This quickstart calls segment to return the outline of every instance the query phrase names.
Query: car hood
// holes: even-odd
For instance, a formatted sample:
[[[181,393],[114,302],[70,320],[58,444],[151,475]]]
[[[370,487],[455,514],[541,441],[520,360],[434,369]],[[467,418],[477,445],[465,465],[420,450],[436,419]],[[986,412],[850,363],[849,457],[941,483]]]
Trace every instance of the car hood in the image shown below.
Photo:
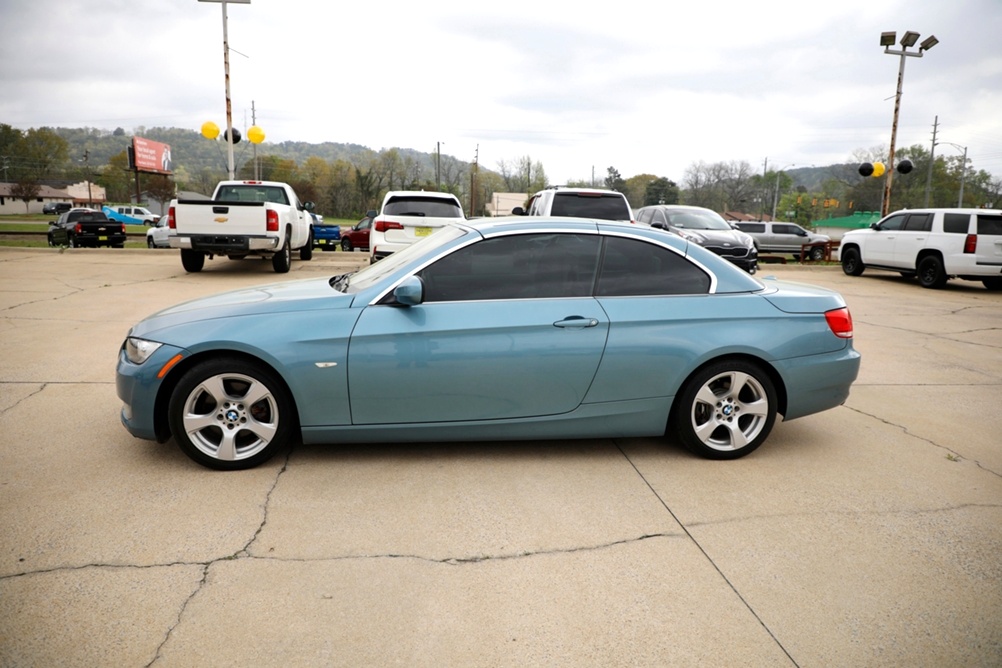
[[[744,234],[735,231],[727,230],[706,230],[682,228],[675,228],[680,235],[687,235],[701,245],[720,245],[729,244],[736,247],[746,247],[752,245],[751,238]]]
[[[760,278],[765,288],[761,295],[780,310],[786,313],[821,313],[847,306],[841,294],[828,289],[811,285],[779,280],[772,276]]]
[[[152,331],[189,323],[238,316],[287,313],[313,310],[349,308],[354,296],[337,292],[330,286],[328,278],[319,278],[264,285],[214,295],[185,302],[160,311],[148,317],[136,325],[130,333],[134,336],[142,336]]]

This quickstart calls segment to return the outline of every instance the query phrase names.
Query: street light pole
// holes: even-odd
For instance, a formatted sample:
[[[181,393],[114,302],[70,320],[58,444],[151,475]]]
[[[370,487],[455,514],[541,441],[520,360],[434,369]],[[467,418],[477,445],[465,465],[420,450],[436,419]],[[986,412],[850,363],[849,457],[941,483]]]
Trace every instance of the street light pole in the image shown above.
[[[914,46],[920,35],[913,31],[906,31],[900,40],[901,50],[895,50],[891,49],[896,39],[896,32],[881,32],[880,45],[885,47],[885,53],[900,56],[897,84],[887,171],[881,208],[881,217],[886,216],[889,210],[894,167],[896,139],[906,57],[922,57],[924,52],[936,45],[939,41],[934,36],[930,36],[920,44],[917,52],[909,52],[908,47]]]
[[[228,147],[228,169],[229,179],[233,181],[235,174],[233,139],[232,110],[230,88],[230,79],[228,34],[227,3],[250,4],[252,0],[197,0],[201,2],[221,2],[223,29],[224,69],[225,85],[227,131],[226,136]]]
[[[771,220],[775,223],[778,203],[778,194],[781,175],[784,170],[795,165],[795,162],[777,171],[776,178],[776,186],[774,192]]]

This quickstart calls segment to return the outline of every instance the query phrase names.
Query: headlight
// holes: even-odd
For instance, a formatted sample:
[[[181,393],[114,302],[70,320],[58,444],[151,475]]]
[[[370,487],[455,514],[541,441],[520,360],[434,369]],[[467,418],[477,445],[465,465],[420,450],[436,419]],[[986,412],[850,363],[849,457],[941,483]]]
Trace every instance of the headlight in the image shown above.
[[[158,349],[163,345],[160,343],[132,337],[128,337],[125,342],[125,352],[129,361],[135,364],[139,365],[143,363]]]

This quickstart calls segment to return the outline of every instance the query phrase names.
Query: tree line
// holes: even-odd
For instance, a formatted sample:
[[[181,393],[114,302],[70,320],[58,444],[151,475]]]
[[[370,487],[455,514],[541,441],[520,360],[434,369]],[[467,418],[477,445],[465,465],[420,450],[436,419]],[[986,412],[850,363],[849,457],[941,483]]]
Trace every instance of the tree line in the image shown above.
[[[242,142],[235,147],[238,178],[289,182],[304,201],[314,201],[320,213],[335,218],[354,218],[376,207],[388,190],[443,190],[457,195],[470,216],[484,216],[495,192],[532,193],[551,185],[543,165],[529,156],[499,160],[494,169],[435,152],[396,148],[377,151],[355,144],[288,142],[255,146]],[[680,203],[757,216],[791,220],[807,225],[820,219],[880,210],[884,179],[866,178],[858,173],[859,163],[881,161],[887,149],[857,150],[846,163],[824,167],[757,171],[746,161],[692,162],[677,181],[662,175],[640,174],[625,178],[611,165],[600,182],[577,181],[559,185],[610,188],[624,193],[633,207]],[[171,177],[140,174],[140,186],[145,196],[162,204],[182,191],[210,195],[217,182],[226,178],[227,160],[224,142],[207,140],[196,131],[173,128],[136,128],[131,134],[120,128],[110,131],[94,129],[40,128],[23,131],[0,123],[0,161],[4,181],[12,184],[12,196],[27,202],[35,198],[43,182],[89,180],[104,187],[110,202],[128,202],[135,192],[135,173],[128,168],[127,150],[133,134],[171,145],[175,171]],[[1001,206],[1002,181],[957,155],[930,155],[929,151],[918,145],[897,150],[897,160],[910,159],[914,170],[894,177],[891,209],[956,206],[962,181],[964,207]]]

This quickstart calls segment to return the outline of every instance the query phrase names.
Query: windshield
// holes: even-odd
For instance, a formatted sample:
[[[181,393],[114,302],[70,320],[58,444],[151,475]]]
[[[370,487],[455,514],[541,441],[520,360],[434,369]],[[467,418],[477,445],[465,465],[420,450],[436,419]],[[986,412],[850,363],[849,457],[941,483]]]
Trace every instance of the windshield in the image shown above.
[[[688,229],[717,230],[732,230],[730,226],[723,218],[713,211],[677,211],[667,210],[665,213],[669,220],[670,225],[677,227]]]
[[[330,282],[333,288],[343,292],[357,292],[365,289],[392,273],[409,262],[425,254],[432,254],[435,248],[443,246],[469,233],[469,229],[455,225],[448,225],[439,229],[433,234],[364,268],[356,273],[332,277]]]

